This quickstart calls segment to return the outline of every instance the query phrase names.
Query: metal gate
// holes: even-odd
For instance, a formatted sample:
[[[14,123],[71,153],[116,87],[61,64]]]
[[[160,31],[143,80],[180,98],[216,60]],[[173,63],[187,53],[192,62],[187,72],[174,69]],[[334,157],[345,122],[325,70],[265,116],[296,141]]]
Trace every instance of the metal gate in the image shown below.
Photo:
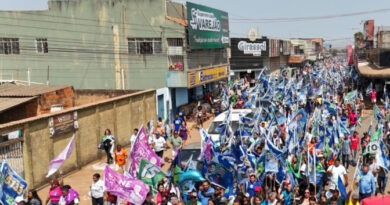
[[[23,178],[24,178],[24,172],[23,151],[23,139],[12,139],[14,140],[10,140],[0,143],[0,160],[4,159],[6,156],[8,163],[12,168],[16,172]]]

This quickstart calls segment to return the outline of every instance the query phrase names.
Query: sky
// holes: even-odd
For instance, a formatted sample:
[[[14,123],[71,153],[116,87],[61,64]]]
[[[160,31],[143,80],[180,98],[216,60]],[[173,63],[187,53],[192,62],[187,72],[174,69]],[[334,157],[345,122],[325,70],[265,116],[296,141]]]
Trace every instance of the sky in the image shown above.
[[[337,47],[342,48],[349,44],[353,44],[353,34],[358,31],[362,31],[363,26],[362,22],[367,19],[375,19],[375,26],[390,26],[390,5],[390,1],[386,0],[286,0],[191,0],[191,2],[196,3],[223,10],[229,13],[230,23],[230,31],[232,37],[246,37],[248,30],[252,28],[257,29],[260,36],[266,36],[272,38],[278,38],[285,39],[297,37],[321,37],[325,39],[325,43],[332,44],[332,47]],[[36,10],[47,9],[47,0],[0,0],[0,10]],[[360,15],[327,19],[283,22],[259,22],[258,19],[271,18],[284,18],[319,17],[317,16],[346,14],[371,11],[389,8],[387,11]],[[239,22],[239,19],[248,19],[258,21],[252,22],[247,20]],[[173,0],[177,2],[185,3],[185,0]]]

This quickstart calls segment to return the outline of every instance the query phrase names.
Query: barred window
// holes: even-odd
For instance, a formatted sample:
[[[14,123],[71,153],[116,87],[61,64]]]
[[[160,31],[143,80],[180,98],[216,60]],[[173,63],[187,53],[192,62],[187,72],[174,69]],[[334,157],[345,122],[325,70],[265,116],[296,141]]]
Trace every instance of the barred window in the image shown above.
[[[161,38],[128,38],[128,52],[131,54],[154,54],[161,53],[162,51],[162,49]]]
[[[46,38],[37,38],[36,41],[36,49],[37,53],[48,53],[48,43]]]
[[[20,54],[19,45],[19,39],[17,38],[0,38],[0,54]]]

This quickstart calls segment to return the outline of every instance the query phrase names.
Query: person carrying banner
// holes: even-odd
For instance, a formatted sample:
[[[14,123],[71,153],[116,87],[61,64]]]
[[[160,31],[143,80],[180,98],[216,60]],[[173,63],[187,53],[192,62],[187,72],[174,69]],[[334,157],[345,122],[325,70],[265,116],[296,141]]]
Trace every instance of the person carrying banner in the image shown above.
[[[337,186],[338,182],[338,177],[340,176],[342,180],[346,187],[347,185],[348,187],[348,176],[346,170],[344,166],[340,164],[340,160],[337,158],[336,157],[334,164],[335,165],[331,165],[328,169],[327,172],[330,177],[329,179],[331,184],[332,184],[335,186]]]
[[[114,145],[115,138],[114,137],[111,133],[111,131],[110,129],[106,129],[99,145],[99,148],[103,148],[106,153],[107,159],[107,164],[111,164],[113,161],[112,153],[112,149]]]
[[[77,192],[68,185],[64,185],[61,189],[62,195],[58,204],[59,205],[79,205],[80,202],[79,197],[79,193]]]
[[[61,188],[63,184],[63,180],[61,180],[53,179],[50,183],[49,195],[47,199],[45,204],[54,205],[58,205],[59,201],[61,197]]]

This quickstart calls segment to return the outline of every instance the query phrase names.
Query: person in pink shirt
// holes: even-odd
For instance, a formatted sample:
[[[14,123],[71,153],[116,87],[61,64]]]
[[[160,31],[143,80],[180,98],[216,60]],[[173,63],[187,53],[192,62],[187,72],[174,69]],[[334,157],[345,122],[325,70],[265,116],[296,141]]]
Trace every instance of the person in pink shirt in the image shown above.
[[[62,195],[61,188],[62,180],[61,183],[56,179],[53,179],[50,183],[51,186],[49,191],[49,195],[47,199],[45,204],[54,205],[58,205],[61,197]]]
[[[349,126],[350,128],[356,125],[358,116],[357,115],[356,111],[355,110],[351,110],[351,111],[348,116],[349,122]]]
[[[355,160],[356,158],[357,153],[359,145],[360,139],[358,135],[358,132],[355,131],[352,136],[350,136],[351,143],[350,147],[351,145],[352,155],[352,159]]]
[[[377,92],[374,88],[369,94],[370,94],[371,98],[371,102],[375,104],[376,104]]]

